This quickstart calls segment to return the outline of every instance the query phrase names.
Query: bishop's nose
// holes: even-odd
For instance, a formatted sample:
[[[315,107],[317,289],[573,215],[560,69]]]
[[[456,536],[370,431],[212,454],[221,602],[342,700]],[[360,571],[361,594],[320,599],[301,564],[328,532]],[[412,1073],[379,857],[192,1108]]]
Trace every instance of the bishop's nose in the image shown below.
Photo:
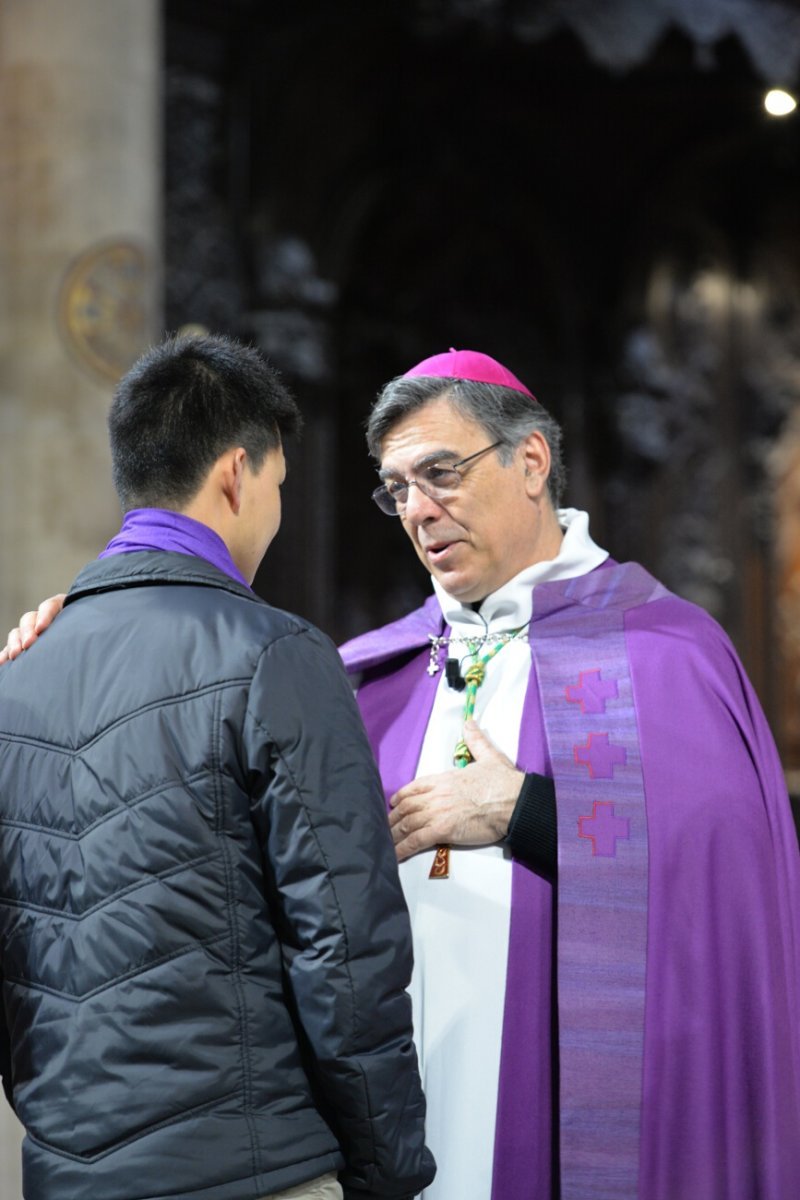
[[[442,508],[441,504],[426,494],[416,482],[412,481],[409,485],[407,502],[404,514],[404,519],[414,525],[419,525],[431,518],[440,515]]]

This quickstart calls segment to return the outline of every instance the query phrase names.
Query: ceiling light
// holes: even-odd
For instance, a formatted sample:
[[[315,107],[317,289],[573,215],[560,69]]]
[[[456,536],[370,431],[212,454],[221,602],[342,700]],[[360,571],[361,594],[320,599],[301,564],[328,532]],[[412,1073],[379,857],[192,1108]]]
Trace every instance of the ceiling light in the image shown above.
[[[797,106],[797,102],[793,96],[788,92],[782,89],[772,89],[766,93],[764,100],[764,106],[767,112],[773,116],[785,116],[792,112]]]

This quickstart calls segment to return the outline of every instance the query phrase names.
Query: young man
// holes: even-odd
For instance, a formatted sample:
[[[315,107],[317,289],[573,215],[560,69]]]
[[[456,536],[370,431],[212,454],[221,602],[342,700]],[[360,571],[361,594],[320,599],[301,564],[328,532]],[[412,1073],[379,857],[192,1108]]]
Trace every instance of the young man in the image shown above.
[[[383,480],[374,497],[384,512],[398,518],[432,579],[434,594],[420,610],[343,648],[382,774],[415,938],[414,1023],[428,1105],[428,1136],[440,1169],[424,1200],[601,1200],[791,1200],[800,1193],[800,863],[780,764],[756,698],[725,634],[703,611],[669,593],[636,564],[616,564],[590,539],[587,514],[559,507],[563,480],[559,428],[518,378],[486,354],[452,350],[424,361],[385,387],[370,416],[368,439]]]
[[[114,480],[126,515],[120,533],[72,584],[62,618],[34,650],[0,669],[0,1062],[6,1093],[27,1131],[23,1149],[24,1194],[32,1200],[253,1200],[257,1197],[404,1197],[420,1191],[435,1172],[423,1138],[424,1107],[412,1041],[407,985],[412,965],[408,924],[375,767],[341,662],[327,639],[300,618],[269,608],[249,586],[279,523],[284,441],[300,424],[295,404],[258,352],[222,338],[169,340],[145,355],[120,384],[109,413]]]

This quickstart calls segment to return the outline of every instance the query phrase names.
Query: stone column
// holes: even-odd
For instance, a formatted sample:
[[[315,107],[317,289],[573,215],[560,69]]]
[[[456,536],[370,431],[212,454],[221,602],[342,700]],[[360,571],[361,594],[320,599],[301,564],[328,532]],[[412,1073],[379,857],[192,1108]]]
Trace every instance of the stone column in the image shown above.
[[[161,171],[160,167],[161,51],[160,0],[0,0],[0,638],[23,611],[49,594],[67,588],[77,570],[97,553],[119,524],[119,512],[110,481],[105,420],[114,382],[160,330]]]
[[[161,27],[160,0],[0,0],[0,640],[21,613],[48,595],[67,588],[77,570],[98,552],[119,525],[119,510],[111,485],[105,419],[115,380],[160,331],[161,187],[160,149]],[[0,1094],[0,1194],[4,1200],[20,1200],[19,1129]]]

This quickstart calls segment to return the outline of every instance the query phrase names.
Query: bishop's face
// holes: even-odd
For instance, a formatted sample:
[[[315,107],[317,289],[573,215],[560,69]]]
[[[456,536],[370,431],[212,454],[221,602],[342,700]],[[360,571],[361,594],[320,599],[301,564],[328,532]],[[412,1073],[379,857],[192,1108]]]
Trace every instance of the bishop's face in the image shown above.
[[[481,456],[464,471],[460,486],[443,503],[426,496],[418,486],[409,487],[407,506],[400,520],[421,561],[448,594],[464,603],[483,600],[526,567],[556,556],[562,535],[546,490],[550,464],[549,448],[540,434],[533,434],[515,449],[510,464],[502,465],[496,450]],[[445,467],[480,451],[494,440],[481,425],[465,416],[443,394],[396,422],[381,444],[381,474],[385,481],[413,479],[416,468],[435,459]]]

